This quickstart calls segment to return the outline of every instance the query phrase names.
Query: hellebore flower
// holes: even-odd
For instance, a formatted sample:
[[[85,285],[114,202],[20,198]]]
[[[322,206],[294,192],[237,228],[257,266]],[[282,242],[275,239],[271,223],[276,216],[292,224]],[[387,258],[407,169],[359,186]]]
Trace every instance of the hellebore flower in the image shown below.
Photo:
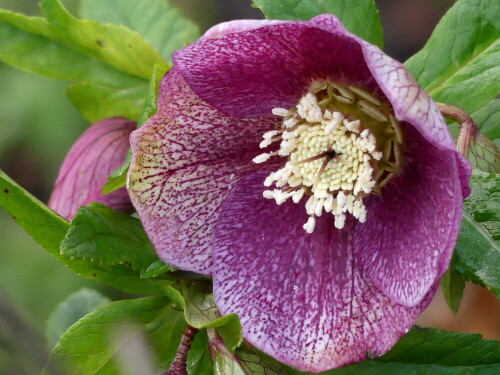
[[[176,267],[212,276],[217,306],[222,314],[238,313],[246,341],[284,363],[304,371],[319,372],[383,354],[404,334],[435,293],[438,279],[447,268],[459,228],[463,199],[468,193],[469,164],[456,150],[442,117],[432,100],[420,89],[402,65],[368,43],[347,32],[335,17],[323,14],[307,22],[235,21],[213,27],[201,40],[174,53],[174,67],[165,76],[160,87],[157,114],[131,136],[133,155],[128,184],[131,199],[161,259]]]
[[[97,122],[87,129],[74,144],[67,155],[58,174],[48,206],[65,218],[71,221],[79,206],[86,205],[92,202],[99,202],[119,211],[126,212],[132,212],[133,208],[126,188],[121,188],[107,195],[102,195],[101,190],[111,172],[124,163],[129,146],[129,134],[137,127],[134,122],[122,118],[114,117]]]

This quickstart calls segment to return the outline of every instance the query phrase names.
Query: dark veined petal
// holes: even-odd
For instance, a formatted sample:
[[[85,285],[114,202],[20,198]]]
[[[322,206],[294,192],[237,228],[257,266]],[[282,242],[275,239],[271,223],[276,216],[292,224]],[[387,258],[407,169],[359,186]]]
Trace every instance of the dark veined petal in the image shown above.
[[[219,207],[239,178],[261,167],[251,162],[252,158],[261,152],[258,146],[263,133],[280,125],[274,117],[247,119],[240,119],[229,117],[213,108],[196,96],[176,70],[172,69],[163,79],[160,89],[158,112],[142,127],[131,134],[131,143],[133,155],[128,178],[128,187],[132,201],[151,240],[160,258],[166,263],[179,268],[204,274],[210,274],[212,262],[211,255],[211,241]]]
[[[381,191],[381,195],[373,196],[366,200],[368,213],[366,223],[357,225],[353,239],[357,260],[367,277],[388,296],[395,302],[408,306],[416,305],[424,298],[446,269],[452,254],[461,221],[462,197],[458,167],[454,152],[443,150],[431,145],[413,128],[406,126],[405,137],[404,165],[401,173],[393,178]]]
[[[355,222],[348,220],[343,231],[334,228],[332,216],[324,215],[318,219],[315,231],[308,236],[301,226],[308,218],[302,206],[288,202],[278,207],[274,202],[263,199],[259,189],[266,174],[259,172],[241,180],[223,205],[214,240],[214,291],[217,305],[223,314],[236,313],[240,319],[245,339],[258,348],[282,362],[303,371],[318,372],[363,360],[368,356],[376,356],[385,353],[411,325],[430,300],[437,286],[430,287],[428,296],[415,306],[406,307],[392,301],[365,277],[354,250]]]
[[[215,39],[201,40],[174,53],[174,63],[194,92],[216,108],[233,116],[242,117],[251,117],[270,114],[273,107],[289,108],[295,105],[300,97],[307,91],[313,80],[318,79],[347,80],[351,83],[361,83],[368,89],[377,90],[377,87],[365,63],[362,50],[359,43],[340,31],[326,31],[307,22],[284,22],[247,31],[234,33]]]
[[[124,163],[129,145],[129,136],[136,126],[134,122],[121,118],[116,117],[100,121],[88,128],[74,144],[67,155],[58,174],[48,206],[64,217],[69,220],[74,216],[79,206],[86,205],[92,202],[99,202],[121,212],[132,212],[133,208],[126,189],[122,188],[104,196],[100,190],[105,183],[111,172]]]

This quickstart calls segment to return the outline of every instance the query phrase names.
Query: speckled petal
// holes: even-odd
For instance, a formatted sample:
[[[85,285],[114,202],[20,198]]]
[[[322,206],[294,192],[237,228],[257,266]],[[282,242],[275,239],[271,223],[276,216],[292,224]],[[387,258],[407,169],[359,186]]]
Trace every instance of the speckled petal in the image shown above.
[[[303,21],[282,23],[241,32],[232,33],[216,39],[201,40],[174,53],[173,62],[190,86],[201,98],[220,110],[233,116],[242,117],[253,117],[271,113],[272,108],[277,107],[289,108],[295,105],[300,96],[304,94],[315,79],[348,80],[352,83],[362,82],[367,88],[376,90],[377,86],[364,61],[363,53],[359,44],[344,33],[324,30]]]
[[[440,112],[431,98],[418,85],[408,71],[403,65],[386,54],[377,47],[348,32],[333,15],[321,15],[314,18],[309,22],[335,34],[341,32],[355,41],[362,47],[365,60],[374,78],[382,91],[392,104],[396,117],[401,121],[406,121],[417,129],[430,144],[454,152],[460,169],[460,178],[464,197],[468,196],[470,189],[468,183],[471,172],[470,164],[467,159],[455,151],[454,141]]]
[[[226,22],[220,23],[208,29],[200,39],[207,39],[218,38],[228,34],[260,28],[261,27],[273,25],[285,22],[287,21],[273,20],[263,20],[245,19],[243,20],[234,20]]]
[[[226,116],[199,99],[190,89],[177,71],[173,68],[164,78],[161,84],[158,111],[143,127],[134,132],[131,137],[133,156],[128,178],[128,187],[132,201],[151,240],[160,258],[167,263],[178,268],[210,275],[211,265],[211,247],[212,233],[220,205],[240,177],[262,167],[252,163],[251,159],[261,152],[258,146],[263,133],[280,126],[275,117],[247,119],[237,119]]]
[[[358,262],[370,280],[394,301],[407,306],[417,305],[446,269],[453,251],[461,220],[462,197],[459,176],[459,172],[454,153],[429,145],[415,129],[407,125],[405,135],[406,139],[405,164],[402,173],[392,179],[379,196],[371,196],[366,202],[368,213],[366,223],[356,226],[354,242]]]
[[[105,183],[110,173],[124,163],[129,145],[129,136],[136,126],[134,122],[121,118],[110,118],[96,123],[89,127],[74,144],[67,155],[61,167],[48,205],[59,214],[69,220],[74,216],[79,206],[87,205],[91,202],[99,202],[121,212],[132,212],[133,208],[126,189],[122,188],[108,195],[103,195],[100,190]]]
[[[303,207],[289,202],[280,206],[261,197],[261,185],[266,173],[259,172],[240,181],[223,205],[214,240],[214,291],[217,305],[223,314],[236,313],[240,318],[245,339],[261,350],[279,360],[302,371],[318,372],[363,360],[367,355],[378,356],[386,352],[411,325],[430,300],[435,291],[435,284],[421,303],[413,307],[405,307],[394,302],[377,288],[365,277],[354,253],[354,221],[349,221],[343,230],[335,230],[332,217],[325,215],[318,219],[315,231],[310,235],[304,234],[302,224],[308,219]]]

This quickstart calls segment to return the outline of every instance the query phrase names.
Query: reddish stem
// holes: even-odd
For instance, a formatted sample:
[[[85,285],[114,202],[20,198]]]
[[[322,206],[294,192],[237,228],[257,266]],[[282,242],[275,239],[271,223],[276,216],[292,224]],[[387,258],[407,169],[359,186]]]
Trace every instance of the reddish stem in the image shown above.
[[[477,137],[478,133],[478,128],[471,116],[459,108],[455,106],[447,104],[441,103],[436,103],[438,108],[443,115],[459,123],[460,124],[459,133],[456,144],[456,148],[459,152],[465,156],[467,156],[471,143],[475,142],[475,138]]]
[[[186,371],[187,363],[187,355],[189,351],[193,340],[195,335],[199,330],[189,325],[187,325],[183,332],[180,343],[175,356],[173,360],[169,370],[162,375],[187,375],[187,369]]]

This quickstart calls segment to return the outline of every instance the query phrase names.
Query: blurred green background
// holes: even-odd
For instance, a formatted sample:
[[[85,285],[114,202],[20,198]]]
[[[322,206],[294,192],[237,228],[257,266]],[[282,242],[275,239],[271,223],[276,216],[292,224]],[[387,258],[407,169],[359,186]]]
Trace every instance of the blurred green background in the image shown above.
[[[44,335],[46,319],[57,303],[73,292],[85,286],[99,290],[113,299],[127,297],[120,293],[76,275],[60,264],[43,250],[14,223],[5,213],[0,210],[0,374],[39,374],[47,353]],[[40,199],[47,201],[60,164],[71,145],[88,125],[68,101],[64,94],[65,83],[21,72],[0,63],[0,168]],[[436,23],[452,2],[451,0],[386,0],[378,1],[386,36],[386,49],[389,54],[403,61],[422,47]],[[215,23],[236,18],[261,18],[260,10],[250,8],[250,0],[175,0],[174,3],[200,25],[202,31]],[[36,0],[0,0],[0,7],[32,15],[39,14]],[[79,0],[63,0],[65,4],[73,14],[77,14]]]

